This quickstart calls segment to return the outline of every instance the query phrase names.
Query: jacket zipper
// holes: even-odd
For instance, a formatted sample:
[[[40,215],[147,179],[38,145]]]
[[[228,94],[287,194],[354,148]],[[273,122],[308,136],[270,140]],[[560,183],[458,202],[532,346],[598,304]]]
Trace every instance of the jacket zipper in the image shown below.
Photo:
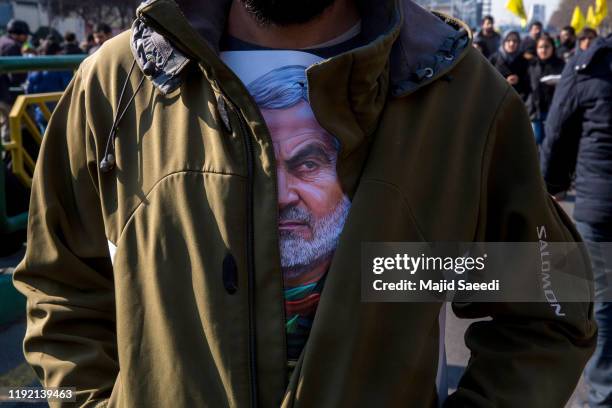
[[[254,215],[253,211],[254,193],[254,185],[253,142],[249,131],[242,116],[237,109],[233,102],[230,102],[231,110],[239,117],[240,129],[245,147],[247,167],[247,203],[246,208],[247,214],[247,259],[249,318],[249,355],[250,359],[249,364],[251,384],[251,406],[254,408],[258,406],[258,395],[256,363],[256,330],[255,307],[255,278],[254,255]]]
[[[253,144],[248,127],[242,115],[239,111],[236,104],[228,97],[221,95],[228,102],[228,104],[233,113],[239,117],[240,129],[244,142],[247,164],[247,204],[246,208],[247,214],[247,263],[248,285],[249,321],[249,363],[251,394],[251,407],[256,408],[258,405],[258,391],[256,349],[256,330],[255,307],[255,278],[254,255],[254,215],[253,211],[254,203],[254,159]],[[162,33],[167,33],[156,21],[141,13],[137,16],[146,24],[157,29],[156,31]],[[287,344],[285,340],[285,357],[287,354]]]

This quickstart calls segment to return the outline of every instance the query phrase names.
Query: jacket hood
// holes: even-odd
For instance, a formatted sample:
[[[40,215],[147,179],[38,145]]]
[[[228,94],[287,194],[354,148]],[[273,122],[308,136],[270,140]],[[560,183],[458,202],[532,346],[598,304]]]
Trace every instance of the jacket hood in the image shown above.
[[[386,0],[373,4],[367,1],[358,1],[362,17],[362,32],[366,40],[366,45],[347,52],[355,57],[354,66],[367,65],[368,69],[377,68],[377,75],[386,68],[386,63],[373,67],[369,60],[376,59],[390,62],[391,93],[395,96],[405,94],[438,77],[452,66],[461,57],[471,38],[468,27],[459,21],[440,14],[435,15],[425,10],[410,0]],[[220,40],[225,28],[231,0],[147,0],[141,4],[137,12],[138,18],[134,23],[132,33],[132,49],[141,70],[146,73],[161,92],[168,93],[180,86],[180,75],[190,60],[197,59],[197,53],[189,44],[196,33],[213,54],[218,54]]]
[[[601,37],[597,38],[595,42],[585,51],[577,52],[575,57],[572,61],[575,71],[579,72],[584,70],[588,68],[595,58],[602,50],[612,49],[612,35],[605,38]]]

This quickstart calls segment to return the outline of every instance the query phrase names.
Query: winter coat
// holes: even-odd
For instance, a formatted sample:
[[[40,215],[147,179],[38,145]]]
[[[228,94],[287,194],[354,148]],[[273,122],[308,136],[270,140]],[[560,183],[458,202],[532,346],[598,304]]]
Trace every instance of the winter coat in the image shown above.
[[[561,45],[557,47],[556,52],[557,57],[565,61],[567,61],[574,55],[575,51],[576,44],[574,43],[569,43],[565,44],[561,44]]]
[[[489,58],[490,62],[499,72],[505,79],[512,74],[519,76],[519,82],[512,86],[524,101],[526,101],[530,92],[529,78],[528,71],[529,63],[522,55],[518,55],[511,63],[506,62],[501,53],[498,51]]]
[[[42,93],[63,91],[68,85],[73,75],[73,71],[39,71],[35,72],[28,73],[27,81],[26,92],[30,94],[35,93]]]
[[[73,75],[73,71],[36,71],[28,74],[26,85],[26,93],[31,94],[54,92],[61,92],[65,90],[69,83]],[[39,106],[35,106],[35,119],[41,129],[43,129],[46,125],[46,120]],[[55,106],[55,103],[47,103],[48,108],[52,111]]]
[[[82,50],[76,42],[64,42],[62,45],[62,50],[63,54],[69,55],[74,54],[88,54]]]
[[[542,171],[550,192],[554,194],[568,189],[575,171],[576,198],[574,216],[577,221],[600,224],[612,224],[612,35],[606,39],[598,38],[587,51],[578,53],[567,63],[553,99],[546,125],[546,138],[542,148]]]
[[[15,96],[10,92],[10,88],[19,86],[26,80],[26,74],[18,73],[13,73],[11,74],[0,74],[0,101],[1,101],[9,105],[13,103]],[[8,35],[0,37],[0,56],[22,56],[21,50],[22,44],[13,39]]]
[[[339,141],[337,176],[352,205],[330,267],[306,347],[291,371],[287,359],[283,284],[278,237],[278,203],[275,149],[263,116],[242,82],[219,58],[216,51],[226,18],[228,1],[209,1],[203,14],[200,0],[177,4],[170,0],[150,0],[138,9],[139,18],[131,30],[114,38],[85,60],[56,109],[48,127],[33,182],[26,257],[14,273],[15,286],[28,297],[28,327],[24,345],[26,356],[47,387],[63,385],[77,387],[77,405],[120,407],[374,407],[436,407],[446,391],[435,384],[444,344],[439,322],[442,303],[362,303],[359,253],[364,242],[509,241],[537,242],[544,230],[549,241],[573,241],[579,238],[571,222],[547,194],[538,172],[536,149],[523,102],[473,46],[467,26],[447,16],[436,17],[409,0],[364,3],[362,27],[367,44],[308,67],[308,98],[319,124]],[[595,345],[596,330],[587,296],[583,302],[561,303],[562,313],[547,303],[455,303],[454,312],[463,318],[490,317],[472,325],[465,336],[473,355],[457,391],[446,400],[447,406],[559,407],[567,402]],[[115,115],[122,112],[113,149],[113,168],[105,151]],[[537,270],[518,268],[516,273],[537,274]],[[118,99],[126,80],[128,85],[120,105]],[[198,16],[191,24],[185,16]]]
[[[528,72],[530,83],[530,93],[526,103],[529,115],[531,119],[540,119],[545,117],[549,110],[555,90],[555,85],[542,83],[541,79],[546,76],[553,75],[560,75],[566,63],[554,55],[547,60],[543,61],[539,59],[535,59],[529,66]]]
[[[494,31],[491,35],[487,36],[483,34],[482,30],[475,35],[474,41],[483,44],[483,55],[487,58],[489,57],[497,51],[501,43],[501,38],[500,34]]]

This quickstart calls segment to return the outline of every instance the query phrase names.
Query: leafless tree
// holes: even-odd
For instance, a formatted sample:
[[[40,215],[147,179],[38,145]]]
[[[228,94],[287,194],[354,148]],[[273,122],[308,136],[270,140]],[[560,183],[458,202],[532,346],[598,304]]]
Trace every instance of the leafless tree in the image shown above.
[[[141,0],[47,0],[46,5],[51,18],[62,17],[73,15],[80,17],[88,24],[94,24],[98,22],[104,22],[116,28],[127,28],[134,18],[136,9]]]

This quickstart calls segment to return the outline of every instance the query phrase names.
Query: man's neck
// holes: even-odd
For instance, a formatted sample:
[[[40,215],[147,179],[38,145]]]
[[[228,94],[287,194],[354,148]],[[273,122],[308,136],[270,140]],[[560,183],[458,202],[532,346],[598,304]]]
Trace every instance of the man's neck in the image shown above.
[[[318,17],[306,23],[286,26],[262,25],[247,11],[239,0],[234,0],[230,10],[227,29],[228,34],[243,41],[269,48],[299,49],[305,48],[329,41],[347,31],[359,21],[359,15],[354,0],[337,0]]]

